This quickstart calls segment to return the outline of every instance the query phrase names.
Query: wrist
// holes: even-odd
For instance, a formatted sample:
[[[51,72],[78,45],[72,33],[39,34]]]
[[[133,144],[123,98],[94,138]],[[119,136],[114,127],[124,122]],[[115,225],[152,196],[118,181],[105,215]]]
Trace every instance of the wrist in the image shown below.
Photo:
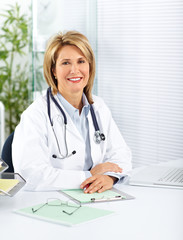
[[[118,178],[111,176],[108,175],[108,177],[110,177],[113,181],[113,186],[118,180]]]
[[[91,168],[90,173],[92,176],[94,175],[92,170]]]

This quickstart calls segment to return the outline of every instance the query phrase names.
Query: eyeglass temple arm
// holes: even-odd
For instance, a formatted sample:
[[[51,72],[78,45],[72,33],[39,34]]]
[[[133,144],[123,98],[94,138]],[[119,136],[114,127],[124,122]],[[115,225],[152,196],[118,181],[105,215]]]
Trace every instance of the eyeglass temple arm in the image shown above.
[[[35,213],[36,212],[46,205],[48,204],[46,203],[40,206],[40,207],[36,209],[32,208],[32,212]]]
[[[64,210],[61,212],[65,213],[69,215],[71,215],[78,210],[81,206],[81,205],[78,207],[72,212],[71,213],[67,212]]]

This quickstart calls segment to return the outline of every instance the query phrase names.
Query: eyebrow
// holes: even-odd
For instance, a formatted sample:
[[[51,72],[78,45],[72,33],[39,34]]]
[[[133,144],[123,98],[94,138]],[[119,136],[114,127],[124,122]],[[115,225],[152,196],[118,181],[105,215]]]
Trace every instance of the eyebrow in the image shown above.
[[[60,61],[67,61],[72,59],[62,58],[64,59],[60,59]],[[78,58],[77,59],[77,60],[82,59],[86,59],[86,57],[82,56]]]
[[[69,59],[60,59],[60,61],[67,61],[71,59]]]

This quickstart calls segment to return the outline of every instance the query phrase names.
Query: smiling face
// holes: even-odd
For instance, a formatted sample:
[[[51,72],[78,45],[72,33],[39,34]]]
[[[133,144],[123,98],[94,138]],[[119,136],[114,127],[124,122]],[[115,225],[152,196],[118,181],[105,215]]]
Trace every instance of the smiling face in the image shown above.
[[[60,92],[66,99],[75,95],[74,94],[80,97],[82,97],[83,90],[86,85],[87,85],[89,77],[89,64],[87,60],[83,54],[80,50],[80,49],[75,46],[71,45],[66,45],[62,47],[62,49],[58,52],[58,56],[56,62],[55,68],[53,69],[53,73],[57,80],[59,93]]]

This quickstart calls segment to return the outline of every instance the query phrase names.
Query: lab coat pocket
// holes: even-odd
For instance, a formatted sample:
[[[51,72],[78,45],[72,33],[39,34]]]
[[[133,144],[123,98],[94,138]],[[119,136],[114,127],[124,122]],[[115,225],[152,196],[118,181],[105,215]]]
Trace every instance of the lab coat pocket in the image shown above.
[[[57,156],[55,153],[54,158],[52,154],[52,165],[54,168],[58,168],[66,170],[78,170],[77,167],[77,155],[72,153],[71,151],[71,153],[67,155],[69,156],[63,157],[58,154]],[[79,169],[81,169],[80,167]]]
[[[58,158],[53,158],[53,155],[52,158],[52,166],[55,168],[64,169],[65,161],[64,159],[60,159],[57,157]]]

